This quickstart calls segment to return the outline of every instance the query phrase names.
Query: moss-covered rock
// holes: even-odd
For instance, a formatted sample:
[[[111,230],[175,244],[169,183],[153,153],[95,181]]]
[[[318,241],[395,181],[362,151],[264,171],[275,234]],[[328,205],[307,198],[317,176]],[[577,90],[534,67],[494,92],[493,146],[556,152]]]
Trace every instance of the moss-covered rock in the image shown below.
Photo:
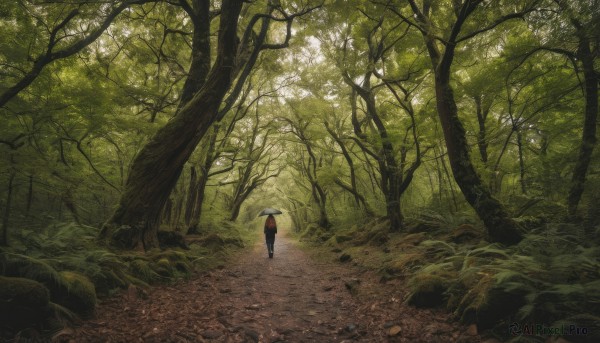
[[[32,326],[45,320],[49,313],[50,292],[42,283],[32,280],[24,278],[0,276],[0,327],[9,331],[13,331]]]
[[[184,274],[189,274],[192,270],[191,262],[186,254],[180,251],[174,250],[167,250],[156,254],[152,257],[160,266],[161,262],[165,268],[167,266],[164,261],[166,259],[169,263],[169,268],[173,268],[177,271]]]
[[[442,227],[441,223],[434,222],[418,221],[420,222],[415,222],[408,224],[406,228],[406,232],[410,233],[429,232],[434,232],[440,230]]]
[[[408,274],[412,270],[421,265],[426,261],[426,255],[421,250],[414,250],[402,253],[395,258],[384,265],[384,270],[388,273],[394,275]]]
[[[217,251],[222,250],[225,245],[225,240],[219,235],[215,233],[211,233],[201,238],[197,241],[197,243],[203,246],[208,248],[212,251]]]
[[[366,225],[363,229],[357,232],[356,233],[353,240],[353,245],[358,246],[367,245],[380,246],[388,242],[389,238],[389,230],[390,224],[388,220],[374,220]]]
[[[445,304],[445,293],[449,286],[449,283],[447,279],[441,276],[427,273],[419,273],[409,280],[409,286],[411,291],[407,299],[408,304],[421,308],[439,307]]]
[[[315,236],[318,232],[322,230],[319,226],[313,223],[309,224],[308,224],[306,228],[303,231],[302,237],[308,237]]]
[[[516,313],[522,307],[526,304],[526,297],[532,290],[525,279],[517,273],[511,273],[506,275],[496,274],[487,272],[478,274],[479,281],[470,285],[468,291],[462,299],[456,311],[463,323],[469,324],[476,323],[479,328],[484,329],[489,329],[493,327],[501,321]]]
[[[153,270],[159,275],[165,278],[171,278],[174,274],[174,269],[172,265],[168,258],[162,257],[164,258],[159,258],[158,260],[151,264],[150,265]]]
[[[526,298],[528,291],[524,288],[516,287],[509,289],[502,287],[493,287],[486,293],[486,300],[474,311],[475,321],[480,329],[489,329],[493,327],[501,320],[517,312],[520,308],[526,304]],[[470,321],[468,314],[463,317],[463,321]]]
[[[66,293],[68,290],[68,284],[64,277],[45,261],[27,256],[18,254],[5,254],[5,259],[2,264],[2,272],[5,276],[14,277],[20,277],[36,281],[41,283],[49,290],[51,299]]]
[[[245,247],[245,244],[242,238],[234,236],[230,237],[224,237],[223,239],[225,244],[228,245],[232,245],[236,247],[241,248]]]
[[[85,317],[90,315],[94,312],[97,300],[95,286],[86,276],[70,271],[64,271],[60,273],[65,280],[67,281],[68,287],[67,293],[62,295],[53,301],[61,305],[78,314]]]
[[[344,253],[339,257],[339,261],[342,262],[342,263],[351,261],[352,259],[351,255],[347,254],[348,253]]]
[[[109,295],[116,289],[122,288],[126,288],[129,283],[124,276],[123,271],[114,269],[116,270],[105,270],[101,273],[97,273],[93,278],[93,282],[96,287],[96,294],[104,296]]]
[[[301,236],[302,239],[324,242],[333,237],[333,233],[323,228],[316,224],[311,223],[305,229]]]

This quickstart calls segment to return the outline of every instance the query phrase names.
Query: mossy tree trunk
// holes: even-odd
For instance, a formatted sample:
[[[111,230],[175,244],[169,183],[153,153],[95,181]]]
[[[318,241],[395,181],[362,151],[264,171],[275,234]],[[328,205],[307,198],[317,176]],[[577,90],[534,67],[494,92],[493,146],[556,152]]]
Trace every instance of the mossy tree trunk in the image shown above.
[[[598,75],[594,68],[594,54],[590,48],[590,43],[583,28],[576,24],[579,32],[579,45],[577,54],[583,66],[585,102],[584,119],[582,138],[577,160],[573,173],[571,181],[571,185],[568,196],[568,213],[572,216],[576,214],[577,208],[583,193],[588,169],[591,162],[592,156],[596,143],[596,133],[599,107],[598,102],[598,84],[599,80]]]
[[[437,68],[435,78],[436,102],[438,114],[441,121],[449,159],[454,178],[466,199],[483,221],[488,231],[489,236],[492,241],[508,244],[515,244],[523,238],[515,222],[510,218],[499,201],[490,195],[489,191],[483,184],[470,159],[464,127],[459,119],[452,89],[449,83],[449,64],[447,69]]]
[[[442,47],[438,43],[436,35],[431,32],[433,25],[429,19],[431,8],[425,4],[421,10],[414,0],[409,0],[410,6],[418,21],[432,64],[434,74],[436,105],[444,136],[451,168],[455,179],[467,201],[474,209],[486,226],[491,241],[507,244],[516,244],[522,239],[522,235],[515,221],[510,218],[501,203],[493,197],[487,188],[483,184],[470,159],[465,130],[459,117],[453,91],[450,84],[451,70],[459,35],[463,24],[478,6],[479,2],[475,1],[466,1],[456,10],[456,18],[451,30]]]
[[[104,226],[101,237],[109,240],[115,246],[128,249],[139,248],[147,249],[158,247],[157,233],[162,210],[181,173],[183,166],[215,119],[222,101],[231,84],[236,60],[238,19],[243,2],[239,0],[224,0],[221,9],[216,60],[203,85],[187,103],[181,107],[177,115],[156,133],[154,137],[144,146],[135,159],[117,209]]]
[[[184,221],[185,225],[189,228],[192,218],[192,214],[195,208],[197,197],[198,183],[196,170],[193,165],[190,169],[190,179],[187,192],[185,210],[184,217]]]
[[[7,190],[5,207],[3,215],[2,228],[1,227],[2,232],[0,236],[0,246],[8,246],[8,238],[9,224],[10,212],[12,200],[13,186],[14,180],[16,173],[13,168],[10,173]]]

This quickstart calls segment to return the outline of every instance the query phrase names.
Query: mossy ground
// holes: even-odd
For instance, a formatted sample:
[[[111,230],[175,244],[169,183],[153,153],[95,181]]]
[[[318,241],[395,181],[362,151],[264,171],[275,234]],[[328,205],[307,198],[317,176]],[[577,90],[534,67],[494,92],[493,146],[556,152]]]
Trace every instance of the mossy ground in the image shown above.
[[[172,283],[179,279],[190,277],[193,273],[202,272],[222,267],[231,256],[256,238],[248,228],[234,224],[225,224],[206,234],[187,237],[189,249],[178,248],[156,249],[146,252],[111,250],[99,244],[96,239],[98,230],[94,228],[75,224],[63,224],[48,229],[40,233],[34,233],[24,230],[14,240],[15,244],[10,248],[3,248],[0,257],[0,290],[5,290],[17,280],[22,280],[28,285],[37,285],[25,289],[38,289],[47,293],[47,298],[43,305],[46,310],[35,312],[41,314],[39,319],[27,310],[28,304],[17,305],[10,303],[29,314],[22,316],[22,322],[3,326],[0,339],[10,339],[28,325],[37,329],[54,330],[69,319],[85,318],[93,315],[98,297],[106,297],[133,286],[144,289],[154,284]]]

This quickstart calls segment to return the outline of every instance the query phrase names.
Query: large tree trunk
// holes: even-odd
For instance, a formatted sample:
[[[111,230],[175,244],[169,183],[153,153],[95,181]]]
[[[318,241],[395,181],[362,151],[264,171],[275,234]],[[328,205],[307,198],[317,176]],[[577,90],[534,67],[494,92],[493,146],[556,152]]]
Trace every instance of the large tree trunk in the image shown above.
[[[462,26],[471,13],[476,9],[480,2],[465,1],[457,12],[456,20],[442,50],[431,30],[429,14],[430,6],[423,6],[424,12],[420,11],[414,0],[409,1],[413,12],[421,24],[423,37],[431,60],[434,73],[437,112],[442,126],[449,159],[455,179],[466,199],[483,221],[487,229],[491,241],[507,244],[516,244],[522,239],[522,235],[515,221],[510,218],[501,203],[491,195],[489,191],[483,184],[470,159],[465,130],[458,116],[458,111],[450,83],[451,68],[455,54],[456,42],[461,31]]]
[[[323,228],[328,229],[332,227],[332,225],[328,217],[326,206],[326,200],[327,200],[325,191],[323,189],[316,181],[313,185],[313,193],[319,194],[316,198],[319,209],[319,218],[318,225]]]
[[[194,165],[190,169],[190,178],[185,209],[184,220],[185,225],[189,228],[190,224],[192,220],[192,215],[196,206],[198,187],[197,176]]]
[[[386,211],[387,217],[390,222],[390,231],[398,231],[402,228],[404,220],[401,209],[400,204],[400,193],[397,188],[396,182],[392,182],[389,190],[385,193],[386,205]]]
[[[572,216],[575,215],[580,200],[583,193],[586,176],[596,142],[596,128],[599,108],[598,101],[598,76],[594,69],[594,59],[593,54],[590,50],[589,42],[584,37],[580,37],[580,41],[578,53],[583,65],[583,70],[585,81],[585,112],[582,141],[579,151],[578,158],[573,173],[571,181],[571,187],[568,196],[568,214]]]
[[[8,232],[10,212],[12,200],[13,184],[16,173],[14,169],[10,173],[7,192],[6,199],[6,203],[3,215],[2,228],[2,233],[0,236],[0,246],[8,246]]]
[[[239,215],[241,207],[243,203],[243,199],[239,199],[233,203],[230,210],[230,216],[229,220],[233,222],[235,222],[237,219]]]
[[[250,186],[251,187],[238,197],[236,197],[230,209],[230,216],[229,220],[233,222],[235,222],[237,219],[240,213],[241,207],[245,201],[255,188],[256,187]]]
[[[191,221],[188,227],[187,234],[199,234],[200,232],[199,225],[202,214],[202,210],[203,204],[205,197],[205,191],[208,180],[208,177],[204,171],[200,177],[197,184],[196,199],[194,209],[191,216]]]
[[[178,179],[185,163],[216,117],[220,105],[231,84],[236,55],[238,18],[242,4],[242,0],[225,0],[222,4],[218,42],[217,58],[203,86],[179,111],[178,115],[158,131],[155,135],[143,148],[135,159],[117,209],[113,215],[104,226],[101,237],[109,240],[112,245],[126,249],[141,248],[147,249],[158,247],[157,232],[161,213],[170,193]]]
[[[210,71],[211,56],[210,33],[210,0],[194,0],[194,6],[189,14],[192,19],[194,30],[192,40],[192,52],[190,68],[183,88],[181,97],[178,108],[181,109],[202,87]]]
[[[317,159],[313,151],[309,140],[304,135],[301,129],[297,127],[297,136],[303,143],[309,156],[309,161],[305,171],[311,186],[312,197],[319,209],[319,214],[318,225],[323,228],[328,229],[332,227],[332,225],[328,217],[326,204],[327,198],[326,192],[320,184],[317,175]]]
[[[29,183],[27,199],[26,210],[26,214],[28,217],[33,201],[34,198],[33,193],[33,175],[30,175],[29,178]]]
[[[452,89],[449,83],[449,65],[447,70],[436,70],[435,84],[437,111],[441,122],[446,143],[449,160],[455,179],[467,201],[475,210],[478,215],[483,221],[488,231],[489,237],[492,241],[507,244],[517,244],[522,238],[516,223],[509,217],[501,203],[493,197],[483,184],[470,159],[464,127],[459,119]]]
[[[369,92],[364,92],[361,90],[356,90],[366,103],[367,111],[376,126],[381,142],[378,161],[381,174],[381,183],[386,202],[386,215],[390,222],[390,231],[397,231],[401,229],[403,225],[404,218],[401,211],[400,202],[401,193],[400,188],[402,174],[395,156],[394,148],[389,138],[386,127],[380,117],[377,109],[374,94],[368,85]]]

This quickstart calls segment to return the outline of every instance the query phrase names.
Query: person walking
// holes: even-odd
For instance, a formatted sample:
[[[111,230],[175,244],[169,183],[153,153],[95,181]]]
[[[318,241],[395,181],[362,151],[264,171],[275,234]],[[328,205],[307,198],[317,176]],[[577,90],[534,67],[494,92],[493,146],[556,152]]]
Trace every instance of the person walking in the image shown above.
[[[273,258],[274,248],[275,236],[277,232],[277,225],[274,216],[271,214],[269,214],[265,222],[264,229],[265,238],[269,256],[269,258]]]

